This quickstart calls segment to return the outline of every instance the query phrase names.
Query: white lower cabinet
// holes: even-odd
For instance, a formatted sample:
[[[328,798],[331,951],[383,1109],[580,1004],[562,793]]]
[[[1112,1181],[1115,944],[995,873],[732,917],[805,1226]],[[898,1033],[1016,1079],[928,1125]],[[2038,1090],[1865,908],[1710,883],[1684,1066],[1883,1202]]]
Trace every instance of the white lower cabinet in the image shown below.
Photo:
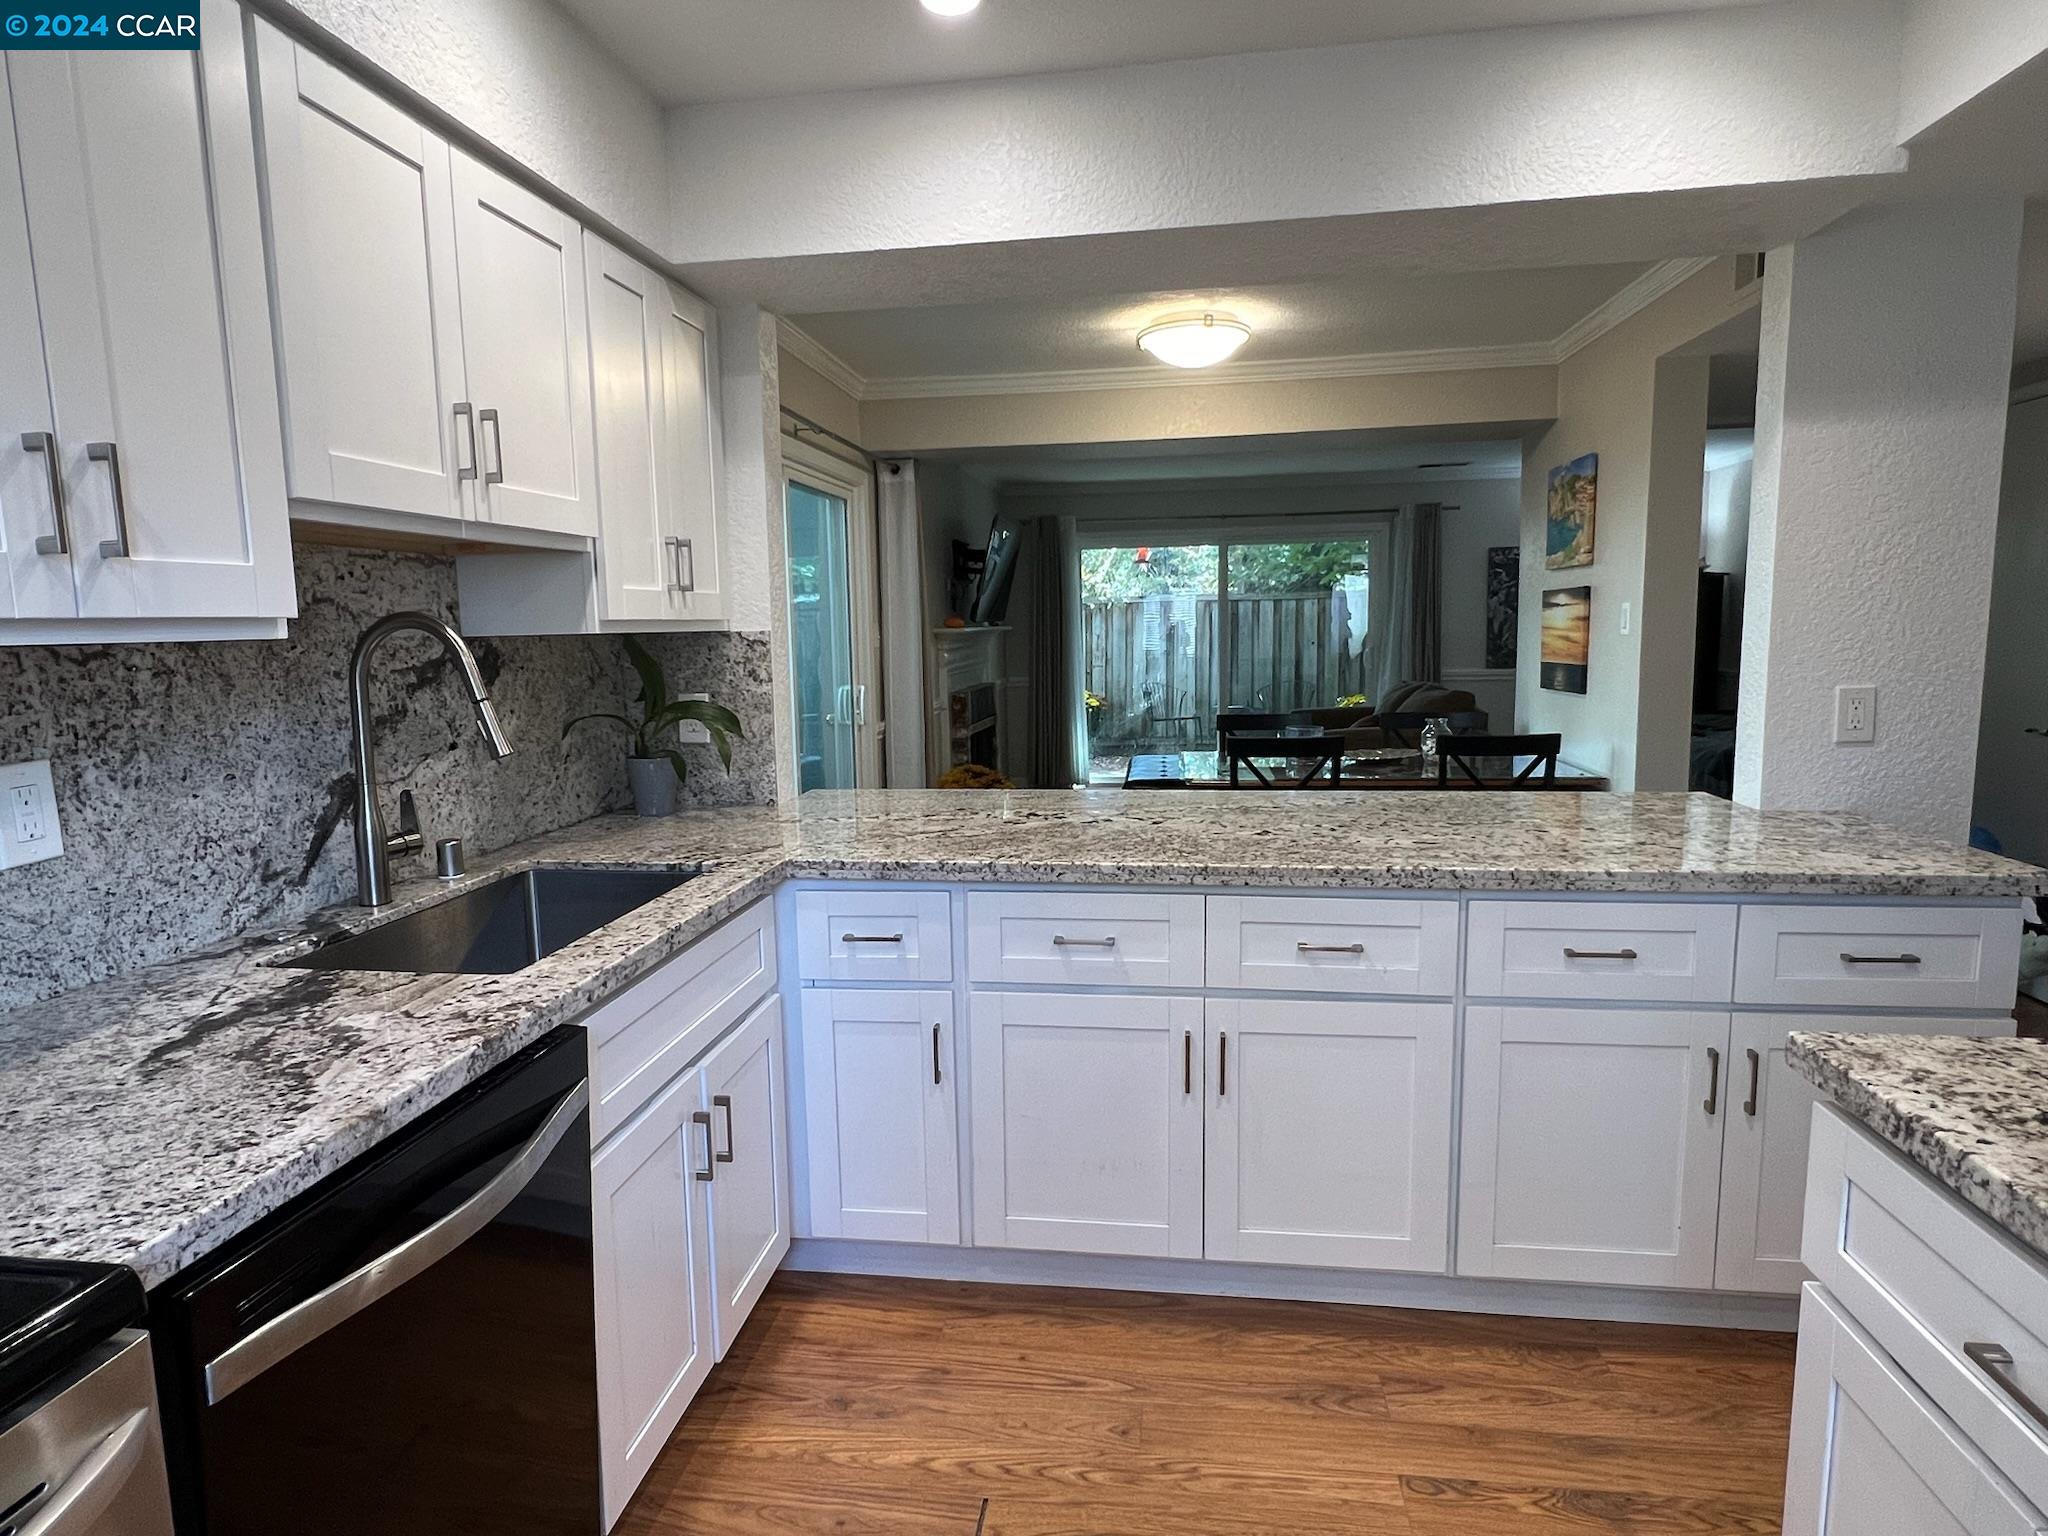
[[[606,1529],[616,1521],[714,1363],[712,1271],[705,1181],[712,1165],[711,1116],[702,1108],[699,1075],[691,1071],[676,1078],[596,1152],[593,1162],[593,1221],[601,1457]]]
[[[976,992],[971,997],[973,1204],[976,1245],[1154,1257],[1201,1258],[1203,1243],[1203,1003],[1198,997]]]
[[[812,989],[802,993],[802,1051],[810,1229],[811,1236],[949,1244],[960,1242],[960,1218],[953,996],[943,991]]]
[[[1823,1288],[1809,1283],[1803,1293],[1784,1524],[1785,1536],[2038,1536],[2048,1522]]]
[[[708,1112],[713,1145],[710,1179],[705,1182],[713,1272],[712,1319],[717,1358],[723,1358],[791,1243],[781,1006],[771,997],[706,1057],[698,1073],[702,1111]]]
[[[1211,999],[1205,1006],[1207,1081],[1205,1256],[1212,1259],[1442,1273],[1448,1262],[1454,1014],[1450,1004]]]
[[[1732,1103],[1727,1068],[1728,1014],[1681,1011],[1473,1007],[1467,1008],[1457,1268],[1461,1275],[1704,1289],[1713,1283],[1723,1121]]]

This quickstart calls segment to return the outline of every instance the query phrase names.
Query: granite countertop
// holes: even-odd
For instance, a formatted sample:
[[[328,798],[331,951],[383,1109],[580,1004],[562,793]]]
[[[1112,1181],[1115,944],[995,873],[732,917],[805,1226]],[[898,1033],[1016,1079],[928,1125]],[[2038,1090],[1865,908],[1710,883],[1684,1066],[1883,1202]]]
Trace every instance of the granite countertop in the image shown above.
[[[1828,1098],[2021,1242],[2048,1257],[2048,1043],[2008,1037],[1882,1036],[1801,1032],[1792,1036],[1787,1060]]]
[[[1826,814],[1758,814],[1701,795],[1104,791],[814,793],[793,811],[746,807],[651,820],[607,816],[501,851],[454,889],[537,864],[653,865],[702,871],[685,885],[520,973],[506,976],[427,976],[276,969],[334,933],[373,925],[444,897],[452,887],[426,878],[401,886],[397,903],[374,914],[344,907],[283,931],[245,939],[0,1015],[0,1253],[129,1262],[151,1285],[165,1279],[558,1025],[576,1019],[787,879],[813,877],[1357,889],[1772,894],[1794,897],[1998,898],[2048,892],[2048,872]]]

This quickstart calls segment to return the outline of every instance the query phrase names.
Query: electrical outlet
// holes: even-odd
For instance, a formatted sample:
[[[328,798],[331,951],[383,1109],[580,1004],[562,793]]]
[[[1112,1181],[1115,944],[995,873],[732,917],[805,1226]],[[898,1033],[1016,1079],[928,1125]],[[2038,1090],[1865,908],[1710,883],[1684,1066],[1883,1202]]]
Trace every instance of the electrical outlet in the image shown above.
[[[0,767],[0,869],[58,857],[63,851],[61,829],[57,812],[49,762],[37,761]]]
[[[1835,740],[1838,744],[1872,743],[1875,738],[1876,688],[1868,686],[1841,686],[1836,689]]]
[[[708,744],[711,740],[708,730],[701,722],[686,720],[678,723],[678,740],[684,744]],[[709,693],[685,693],[677,696],[681,700],[709,701]]]

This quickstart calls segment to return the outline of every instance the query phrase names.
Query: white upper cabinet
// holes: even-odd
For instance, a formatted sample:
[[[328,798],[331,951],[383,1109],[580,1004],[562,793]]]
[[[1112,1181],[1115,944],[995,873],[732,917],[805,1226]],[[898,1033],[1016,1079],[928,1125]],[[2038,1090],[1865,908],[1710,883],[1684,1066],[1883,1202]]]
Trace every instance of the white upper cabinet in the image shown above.
[[[208,0],[202,52],[123,50],[7,54],[5,63],[15,141],[0,196],[0,275],[7,279],[0,402],[15,419],[3,423],[0,504],[6,527],[9,618],[81,622],[70,630],[43,622],[7,632],[12,640],[277,635],[295,607],[271,329],[264,279],[253,140],[239,10],[228,0]],[[24,295],[39,314],[40,346],[30,337]]]
[[[668,306],[663,322],[663,354],[668,430],[666,445],[675,458],[671,488],[663,503],[672,561],[679,566],[672,617],[709,623],[726,619],[726,605],[722,572],[722,521],[719,495],[723,453],[717,337],[713,310],[700,299],[672,285],[664,285]]]
[[[255,31],[291,494],[295,500],[444,519],[463,516],[463,476],[474,467],[475,440],[465,400],[449,149],[446,142],[271,25],[258,20]]]
[[[454,150],[451,163],[465,376],[477,412],[479,516],[492,524],[576,535],[596,535],[598,522],[582,233],[574,220],[462,151]]]

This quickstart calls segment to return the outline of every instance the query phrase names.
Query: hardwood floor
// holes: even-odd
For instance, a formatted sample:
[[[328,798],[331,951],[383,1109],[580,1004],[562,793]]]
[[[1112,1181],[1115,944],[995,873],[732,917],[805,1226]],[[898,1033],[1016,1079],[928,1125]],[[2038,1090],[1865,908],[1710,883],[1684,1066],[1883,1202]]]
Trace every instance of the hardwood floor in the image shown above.
[[[1778,1532],[1792,1377],[1792,1336],[1241,1300],[781,1274],[671,1440],[619,1528],[623,1536],[777,1536],[813,1532],[930,1536],[982,1536],[1638,1536],[1741,1536]]]

